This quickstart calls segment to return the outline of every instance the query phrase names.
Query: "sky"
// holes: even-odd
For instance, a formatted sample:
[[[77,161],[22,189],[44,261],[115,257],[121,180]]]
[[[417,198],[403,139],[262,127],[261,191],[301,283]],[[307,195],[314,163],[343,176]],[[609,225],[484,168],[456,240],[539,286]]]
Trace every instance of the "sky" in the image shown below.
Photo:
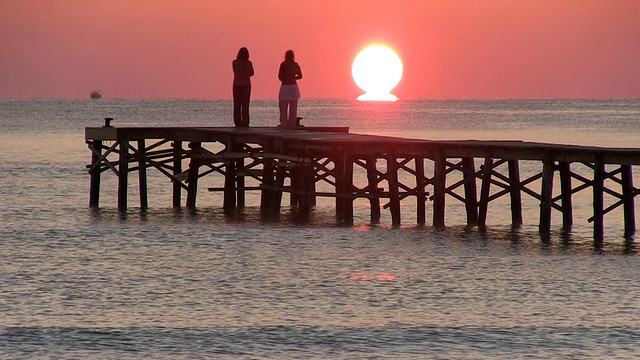
[[[231,0],[0,0],[0,99],[64,99],[87,98],[91,90],[100,90],[105,98],[142,99],[231,99],[232,62],[240,47],[248,47],[255,70],[252,85],[252,99],[276,99],[278,90],[277,70],[286,50],[293,49],[305,77],[299,83],[303,98],[355,98],[363,93],[354,83],[351,73],[351,65],[358,52],[371,43],[387,44],[397,52],[404,65],[403,78],[392,92],[401,99],[427,98],[438,99],[467,98],[511,99],[518,98],[640,98],[640,1],[636,0]]]

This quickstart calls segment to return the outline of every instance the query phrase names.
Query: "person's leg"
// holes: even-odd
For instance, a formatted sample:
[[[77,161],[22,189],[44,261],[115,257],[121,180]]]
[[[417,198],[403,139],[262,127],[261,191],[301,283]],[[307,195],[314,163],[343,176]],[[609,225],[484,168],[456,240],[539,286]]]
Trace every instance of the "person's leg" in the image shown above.
[[[242,97],[241,91],[239,87],[234,86],[233,89],[233,96],[234,110],[233,114],[234,118],[234,124],[236,127],[241,126],[242,122],[241,113],[241,95]]]
[[[295,128],[297,120],[296,121],[297,115],[297,100],[291,100],[289,103],[289,112],[288,119],[289,127],[291,128]]]
[[[248,86],[244,87],[242,103],[242,125],[246,127],[248,127],[250,122],[249,115],[249,108],[250,100],[251,88],[252,87]]]
[[[280,99],[279,101],[280,117],[280,125],[283,127],[287,127],[288,115],[288,110],[287,112],[288,105],[288,101]]]

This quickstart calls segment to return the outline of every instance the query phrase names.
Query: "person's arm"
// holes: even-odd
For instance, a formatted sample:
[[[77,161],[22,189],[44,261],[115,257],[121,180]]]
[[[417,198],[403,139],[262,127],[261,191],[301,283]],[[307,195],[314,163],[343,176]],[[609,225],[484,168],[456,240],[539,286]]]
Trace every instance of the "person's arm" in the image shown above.
[[[297,80],[302,79],[303,75],[302,74],[301,69],[299,65],[297,65],[297,71],[295,75],[295,79]]]
[[[249,75],[250,77],[254,75],[254,69],[251,61],[249,61]]]
[[[283,81],[283,63],[281,63],[279,69],[278,75],[278,79],[281,81]]]

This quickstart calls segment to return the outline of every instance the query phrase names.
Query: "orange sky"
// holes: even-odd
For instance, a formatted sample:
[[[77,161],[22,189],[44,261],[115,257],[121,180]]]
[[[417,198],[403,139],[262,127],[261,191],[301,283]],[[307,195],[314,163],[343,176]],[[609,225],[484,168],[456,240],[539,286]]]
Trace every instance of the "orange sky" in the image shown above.
[[[25,98],[87,98],[90,90],[101,89],[105,98],[172,98],[231,99],[231,62],[240,46],[248,47],[256,72],[253,80],[252,99],[276,99],[278,86],[277,69],[286,49],[293,49],[305,75],[300,85],[303,98],[355,98],[362,93],[351,78],[351,63],[360,49],[371,42],[383,42],[394,48],[404,62],[404,77],[393,93],[402,99],[419,98],[640,98],[640,0],[340,0],[28,0],[0,0],[0,99]]]

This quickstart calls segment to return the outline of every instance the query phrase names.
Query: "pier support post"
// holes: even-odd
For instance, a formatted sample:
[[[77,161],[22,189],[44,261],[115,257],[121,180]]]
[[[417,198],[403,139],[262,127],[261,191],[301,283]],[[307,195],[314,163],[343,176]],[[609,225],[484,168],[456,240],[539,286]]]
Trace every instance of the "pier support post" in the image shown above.
[[[625,236],[630,236],[634,234],[636,229],[635,219],[634,192],[633,182],[632,165],[622,165],[621,168],[622,192],[624,219],[624,230]]]
[[[192,156],[190,160],[188,172],[187,177],[187,196],[186,207],[193,210],[196,206],[197,193],[199,173],[200,161],[196,156]],[[202,152],[201,142],[192,142],[188,145],[191,149],[193,154],[196,155]]]
[[[433,204],[434,208],[433,219],[433,226],[441,228],[445,226],[445,202],[446,180],[446,158],[442,149],[436,149],[434,157],[434,185]]]
[[[173,175],[176,176],[182,172],[182,151],[183,153],[182,145],[182,141],[175,140],[172,142],[173,152]],[[172,204],[175,209],[181,207],[181,192],[182,188],[180,183],[174,180],[173,184],[173,188]]]
[[[594,169],[593,192],[594,227],[593,234],[596,243],[600,243],[602,241],[604,233],[604,181],[606,176],[605,171],[605,164],[601,161],[596,161]]]
[[[270,158],[264,157],[263,160],[263,165],[262,184],[260,208],[261,216],[263,220],[272,220],[273,197],[274,177],[274,160]],[[270,147],[266,144],[264,151],[267,155],[270,151]]]
[[[522,200],[521,195],[520,184],[519,161],[516,159],[508,160],[509,182],[510,195],[511,205],[511,209],[512,225],[516,227],[522,225],[523,221],[522,216]]]
[[[336,170],[336,190],[337,196],[336,200],[337,216],[339,221],[347,225],[353,225],[353,161],[348,150],[344,149],[341,153],[337,155]]]
[[[141,210],[146,210],[148,207],[148,196],[147,175],[146,152],[144,139],[140,139],[138,142],[138,157],[139,155],[138,164],[139,192],[140,202],[140,206]]]
[[[539,224],[539,234],[549,234],[550,230],[551,222],[552,198],[553,188],[553,181],[555,164],[554,160],[546,159],[543,162],[543,167],[541,191],[540,215]]]
[[[565,161],[560,161],[558,164],[560,179],[562,208],[563,222],[563,229],[569,229],[573,224],[572,192],[570,163]]]
[[[100,187],[101,173],[100,167],[98,164],[102,155],[102,140],[92,140],[91,142],[92,154],[90,178],[90,184],[89,207],[92,208],[98,208],[99,206]]]
[[[485,160],[482,169],[482,181],[481,185],[480,198],[478,220],[478,226],[483,229],[486,225],[490,192],[491,178],[493,166],[493,158],[485,158]]]
[[[463,171],[464,188],[465,196],[465,203],[467,218],[467,225],[472,226],[478,224],[478,211],[477,190],[475,172],[475,167],[474,158],[470,157],[465,157],[461,159],[461,163]]]
[[[392,226],[401,226],[401,212],[399,191],[398,176],[398,164],[395,152],[390,150],[387,155],[387,177],[389,188],[389,195],[390,199],[389,201],[392,220]]]
[[[313,164],[303,164],[299,169],[299,176],[298,178],[299,184],[296,188],[296,191],[299,191],[298,198],[298,207],[296,217],[297,221],[301,222],[305,222],[309,221],[310,217],[311,200],[312,194],[308,191],[309,187],[309,182],[314,182]]]
[[[368,190],[369,188],[370,215],[371,223],[376,224],[380,222],[381,215],[379,194],[377,173],[376,164],[376,159],[373,155],[366,158],[367,172]]]
[[[236,198],[237,194],[236,187],[236,161],[232,159],[228,159],[224,161],[225,165],[225,175],[224,188],[223,211],[227,214],[234,212],[236,207]],[[226,152],[230,152],[234,151],[234,144],[227,144],[226,148]]]
[[[426,223],[426,209],[427,193],[425,189],[426,185],[425,171],[424,164],[424,157],[419,156],[415,158],[415,162],[417,197],[416,201],[417,209],[417,224],[422,225]]]
[[[125,211],[127,208],[128,177],[129,149],[129,139],[122,139],[120,142],[119,165],[118,176],[118,209],[121,211]]]
[[[245,208],[245,159],[244,157],[237,160],[235,164],[236,172],[236,187],[237,191],[236,202],[236,206],[239,208]],[[238,143],[234,145],[234,149],[242,149],[244,144]]]
[[[245,206],[245,162],[243,157],[242,159],[238,159],[236,163],[236,167],[237,171],[240,175],[238,175],[236,180],[237,192],[237,208],[244,208]]]

